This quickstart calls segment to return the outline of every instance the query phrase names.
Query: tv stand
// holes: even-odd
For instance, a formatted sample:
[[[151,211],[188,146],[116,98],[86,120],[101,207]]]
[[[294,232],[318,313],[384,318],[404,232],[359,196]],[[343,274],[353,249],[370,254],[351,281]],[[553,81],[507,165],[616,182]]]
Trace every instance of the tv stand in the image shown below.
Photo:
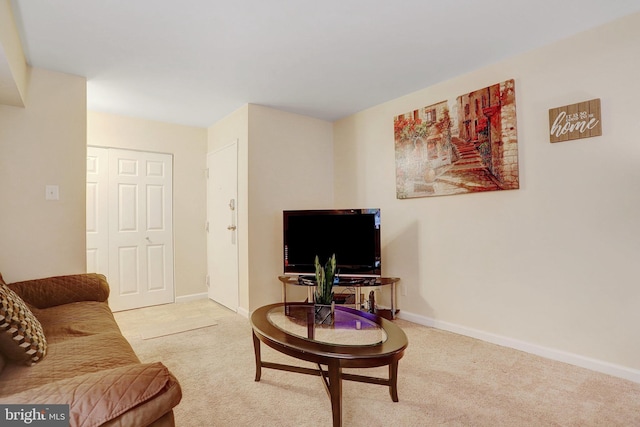
[[[379,310],[376,314],[391,319],[395,319],[395,316],[399,311],[396,306],[396,285],[400,280],[400,278],[392,277],[339,277],[338,283],[333,286],[358,288],[355,294],[355,305],[357,309],[361,309],[362,304],[360,292],[359,288],[374,287],[391,286],[391,310]],[[315,280],[315,276],[296,276],[282,275],[277,277],[282,284],[282,299],[283,303],[287,303],[287,285],[302,286],[307,288],[308,302],[314,302],[314,292],[316,284]]]

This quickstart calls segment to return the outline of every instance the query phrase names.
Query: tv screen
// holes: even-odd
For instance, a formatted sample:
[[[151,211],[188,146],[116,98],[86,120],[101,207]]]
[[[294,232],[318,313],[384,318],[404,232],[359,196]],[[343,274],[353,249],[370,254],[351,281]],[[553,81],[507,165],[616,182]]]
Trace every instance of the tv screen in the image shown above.
[[[380,209],[343,209],[341,210],[295,210],[283,211],[284,273],[306,275],[315,273],[314,261],[317,254],[322,265],[335,253],[336,257],[337,273],[341,276],[381,276],[380,224]]]

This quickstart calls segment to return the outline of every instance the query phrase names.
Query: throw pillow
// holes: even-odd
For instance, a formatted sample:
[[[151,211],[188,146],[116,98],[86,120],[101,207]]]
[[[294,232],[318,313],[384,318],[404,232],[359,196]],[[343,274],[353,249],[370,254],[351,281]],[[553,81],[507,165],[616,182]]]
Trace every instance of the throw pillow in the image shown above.
[[[47,344],[42,326],[24,301],[12,290],[7,287],[4,282],[0,280],[0,352],[8,359],[32,365],[38,362],[47,354]]]

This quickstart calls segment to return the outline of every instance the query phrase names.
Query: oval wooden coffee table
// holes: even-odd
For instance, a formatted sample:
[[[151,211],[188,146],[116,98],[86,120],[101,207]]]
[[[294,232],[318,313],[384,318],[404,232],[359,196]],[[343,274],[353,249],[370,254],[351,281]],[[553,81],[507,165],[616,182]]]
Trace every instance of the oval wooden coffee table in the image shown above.
[[[342,418],[341,404],[342,380],[348,380],[388,386],[391,397],[394,402],[398,402],[397,384],[398,362],[402,357],[408,344],[405,332],[390,321],[376,315],[341,306],[336,306],[333,325],[317,325],[314,321],[314,304],[298,303],[280,303],[260,307],[251,314],[256,367],[255,381],[260,381],[262,368],[267,368],[312,375],[320,376],[331,401],[334,426],[341,426]],[[260,342],[280,352],[296,358],[317,364],[317,369],[300,367],[261,361]],[[388,379],[343,373],[342,368],[365,368],[389,366]]]

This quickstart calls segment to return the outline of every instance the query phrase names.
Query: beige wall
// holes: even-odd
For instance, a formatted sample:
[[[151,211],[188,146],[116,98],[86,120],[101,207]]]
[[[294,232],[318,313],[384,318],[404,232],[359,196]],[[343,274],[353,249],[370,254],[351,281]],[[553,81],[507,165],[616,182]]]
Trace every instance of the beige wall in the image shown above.
[[[178,298],[206,293],[206,237],[204,229],[206,218],[206,165],[207,129],[159,122],[104,113],[88,112],[87,127],[87,145],[167,153],[173,154],[173,212],[175,271],[175,291]]]
[[[0,105],[0,198],[2,205],[0,212],[0,271],[8,282],[48,276],[84,272],[86,268],[85,253],[86,100],[86,80],[80,77],[34,68],[31,72],[25,108]],[[45,201],[45,188],[47,184],[59,185],[60,198],[56,201]]]
[[[640,13],[614,23],[379,105],[335,123],[335,203],[382,207],[383,274],[401,276],[400,308],[407,318],[640,381],[640,290],[636,268],[640,252],[640,167],[640,122],[638,118]],[[515,77],[517,105],[520,175],[520,190],[441,197],[398,200],[395,195],[393,116]],[[600,97],[602,102],[603,137],[549,144],[548,109]]]
[[[0,0],[0,104],[24,107],[28,82],[29,68],[26,62],[19,35],[15,24],[15,20],[11,6],[10,0]]]
[[[285,112],[262,106],[249,104],[209,128],[209,150],[213,151],[226,145],[235,140],[239,141],[238,170],[239,179],[238,210],[238,233],[241,251],[239,255],[240,283],[240,312],[247,314],[258,306],[281,301],[281,288],[277,276],[282,274],[282,209],[324,208],[333,206],[332,123]]]
[[[277,276],[283,273],[282,258],[282,211],[290,209],[331,208],[333,204],[333,172],[332,123],[256,105],[249,105],[249,112],[249,224],[249,271],[250,305],[251,310],[263,305],[281,301],[281,288]]]

